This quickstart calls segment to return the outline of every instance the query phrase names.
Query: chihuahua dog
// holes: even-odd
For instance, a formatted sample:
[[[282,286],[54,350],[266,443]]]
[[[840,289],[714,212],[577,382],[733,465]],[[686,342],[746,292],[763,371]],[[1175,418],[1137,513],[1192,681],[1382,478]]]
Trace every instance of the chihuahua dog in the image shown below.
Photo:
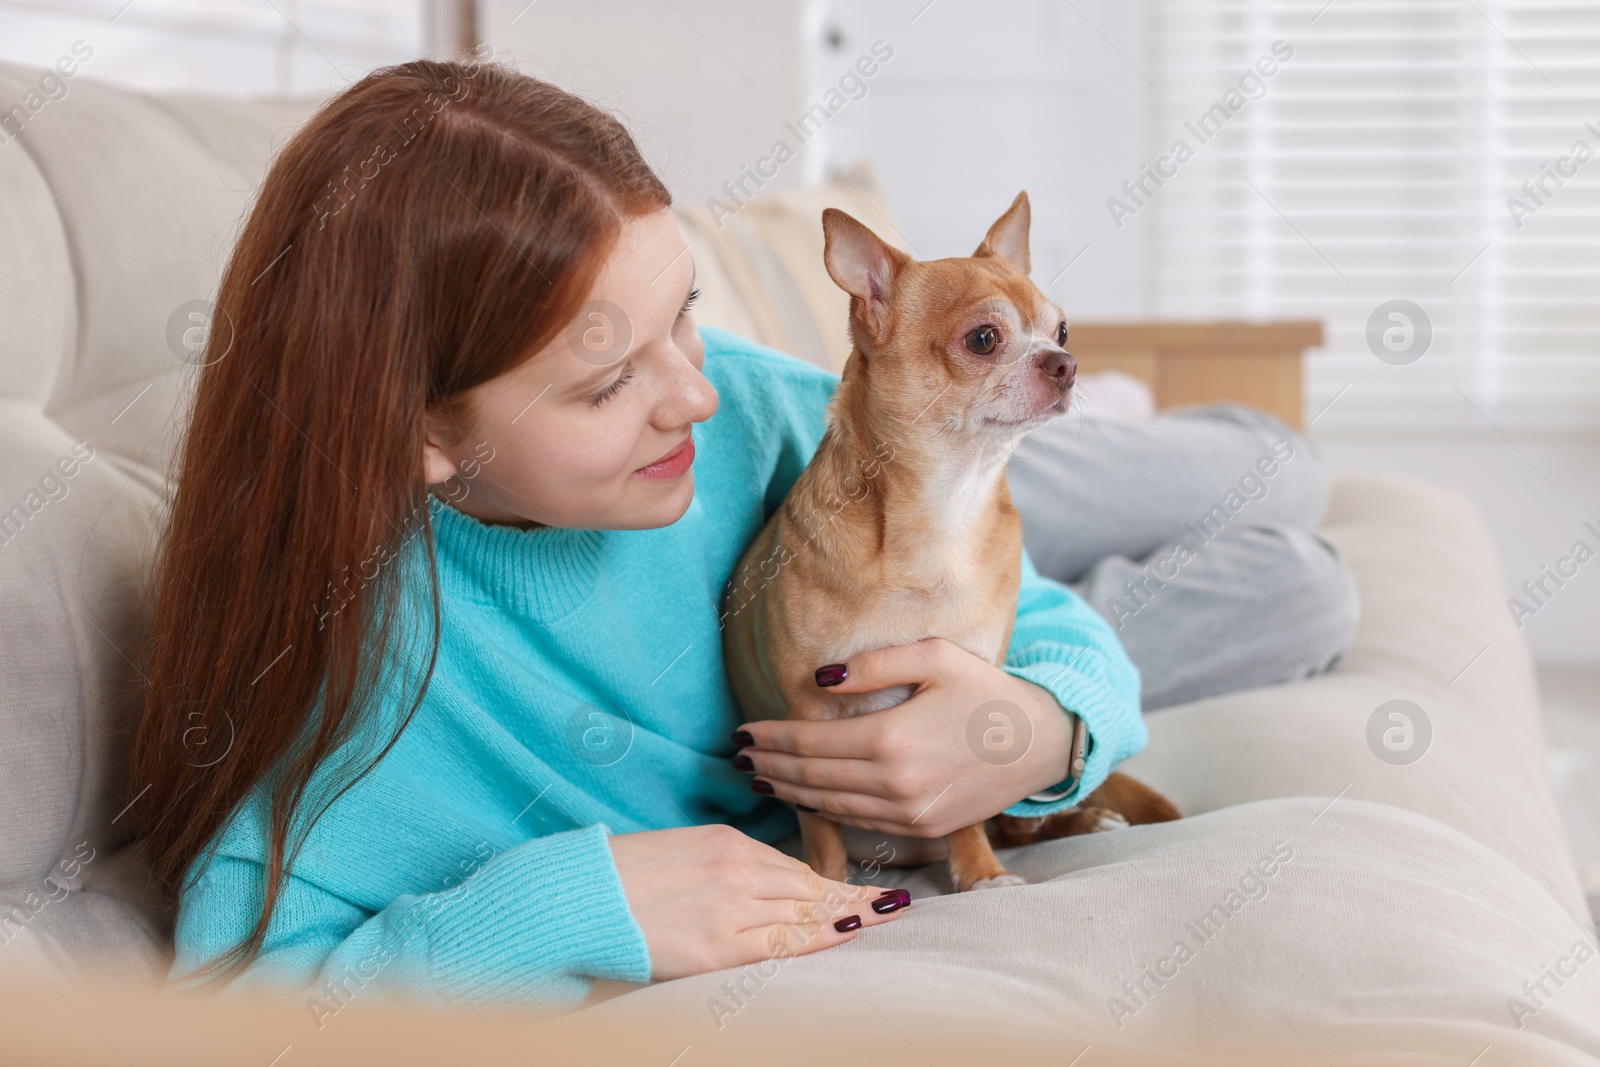
[[[824,210],[825,264],[832,279],[851,296],[849,326],[854,345],[827,411],[828,426],[811,462],[741,559],[723,602],[724,648],[730,683],[746,720],[840,718],[882,710],[908,699],[913,687],[903,684],[869,693],[834,694],[813,675],[820,665],[839,663],[862,651],[942,637],[995,665],[1003,665],[1015,617],[1020,580],[1021,524],[1005,479],[1005,463],[1024,434],[1068,409],[1077,371],[1063,313],[1030,282],[1029,203],[1024,190],[994,224],[971,257],[918,261],[895,249],[841,210]],[[1163,798],[1125,776],[1115,775],[1075,811],[1042,819],[998,818],[951,833],[946,853],[956,891],[1022,883],[997,860],[991,844],[1007,845],[1132,822],[1163,821],[1178,814]],[[844,881],[851,856],[839,824],[819,813],[799,812],[807,863],[823,877]],[[908,842],[896,851],[928,862],[928,842]]]

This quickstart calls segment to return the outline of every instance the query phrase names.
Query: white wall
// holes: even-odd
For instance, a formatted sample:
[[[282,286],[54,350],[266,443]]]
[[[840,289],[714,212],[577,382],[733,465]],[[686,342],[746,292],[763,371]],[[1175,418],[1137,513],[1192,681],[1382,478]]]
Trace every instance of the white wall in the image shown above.
[[[645,149],[676,195],[703,202],[783,138],[799,144],[785,126],[852,72],[877,41],[892,52],[795,160],[766,185],[767,191],[822,177],[866,153],[883,173],[891,206],[909,243],[925,258],[968,254],[1020,189],[1027,188],[1033,206],[1035,275],[1074,315],[1138,317],[1147,311],[1142,233],[1106,238],[1104,199],[1144,160],[1148,85],[1143,78],[1145,35],[1142,3],[1082,0],[1074,6],[1048,0],[882,0],[864,4],[831,0],[687,0],[580,4],[571,0],[485,0],[487,41],[529,71],[616,107],[631,118]]]
[[[480,10],[484,36],[496,54],[514,61],[523,71],[558,84],[620,114],[676,199],[698,202],[719,193],[723,182],[740,178],[742,166],[752,166],[784,132],[783,122],[805,110],[801,47],[802,0],[674,0],[670,3],[639,0],[536,0],[484,0]],[[770,191],[801,183],[803,163],[798,160],[784,167],[765,186]]]
[[[1123,0],[936,0],[879,0],[871,3],[813,0],[823,32],[808,37],[814,92],[832,83],[855,57],[879,39],[894,48],[894,56],[871,81],[869,95],[841,112],[830,126],[825,166],[839,166],[864,153],[877,162],[907,240],[925,258],[968,255],[1021,188],[1028,191],[1033,212],[1032,249],[1035,280],[1075,318],[1141,317],[1148,312],[1144,230],[1132,227],[1114,234],[1106,224],[1105,200],[1146,158],[1149,107],[1143,3]],[[829,44],[828,27],[838,27],[841,43]]]

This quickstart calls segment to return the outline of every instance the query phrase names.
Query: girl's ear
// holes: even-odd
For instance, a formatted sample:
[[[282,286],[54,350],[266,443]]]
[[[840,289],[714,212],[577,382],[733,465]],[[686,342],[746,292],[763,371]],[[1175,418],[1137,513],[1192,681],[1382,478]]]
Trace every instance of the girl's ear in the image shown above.
[[[424,423],[425,439],[422,459],[425,484],[432,485],[441,484],[457,474],[456,461],[448,454],[440,442],[445,439],[439,420],[431,410],[424,413]]]
[[[441,484],[456,474],[455,464],[432,440],[425,442],[423,453],[423,469],[425,482],[429,485]]]

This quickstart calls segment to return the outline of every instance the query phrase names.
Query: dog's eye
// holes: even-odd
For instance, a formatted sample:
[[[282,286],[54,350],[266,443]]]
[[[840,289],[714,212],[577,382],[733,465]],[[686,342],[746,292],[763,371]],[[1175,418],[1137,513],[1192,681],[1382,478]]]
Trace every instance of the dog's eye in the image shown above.
[[[1057,337],[1057,342],[1058,346],[1065,347],[1068,337],[1068,326],[1064,321],[1058,326]]]
[[[984,355],[990,354],[995,348],[998,343],[998,332],[994,327],[986,325],[975,328],[965,336],[965,345],[973,354]]]

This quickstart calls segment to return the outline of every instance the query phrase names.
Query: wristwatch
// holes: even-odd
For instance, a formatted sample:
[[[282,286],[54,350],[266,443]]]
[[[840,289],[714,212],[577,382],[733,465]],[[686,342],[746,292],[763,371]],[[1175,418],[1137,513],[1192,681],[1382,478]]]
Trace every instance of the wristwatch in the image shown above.
[[[1064,799],[1076,789],[1085,769],[1089,740],[1087,728],[1081,717],[1074,715],[1074,726],[1070,751],[1069,772],[1066,788],[1057,790],[1047,790],[1028,795],[1027,800],[1039,802],[1050,802]]]

